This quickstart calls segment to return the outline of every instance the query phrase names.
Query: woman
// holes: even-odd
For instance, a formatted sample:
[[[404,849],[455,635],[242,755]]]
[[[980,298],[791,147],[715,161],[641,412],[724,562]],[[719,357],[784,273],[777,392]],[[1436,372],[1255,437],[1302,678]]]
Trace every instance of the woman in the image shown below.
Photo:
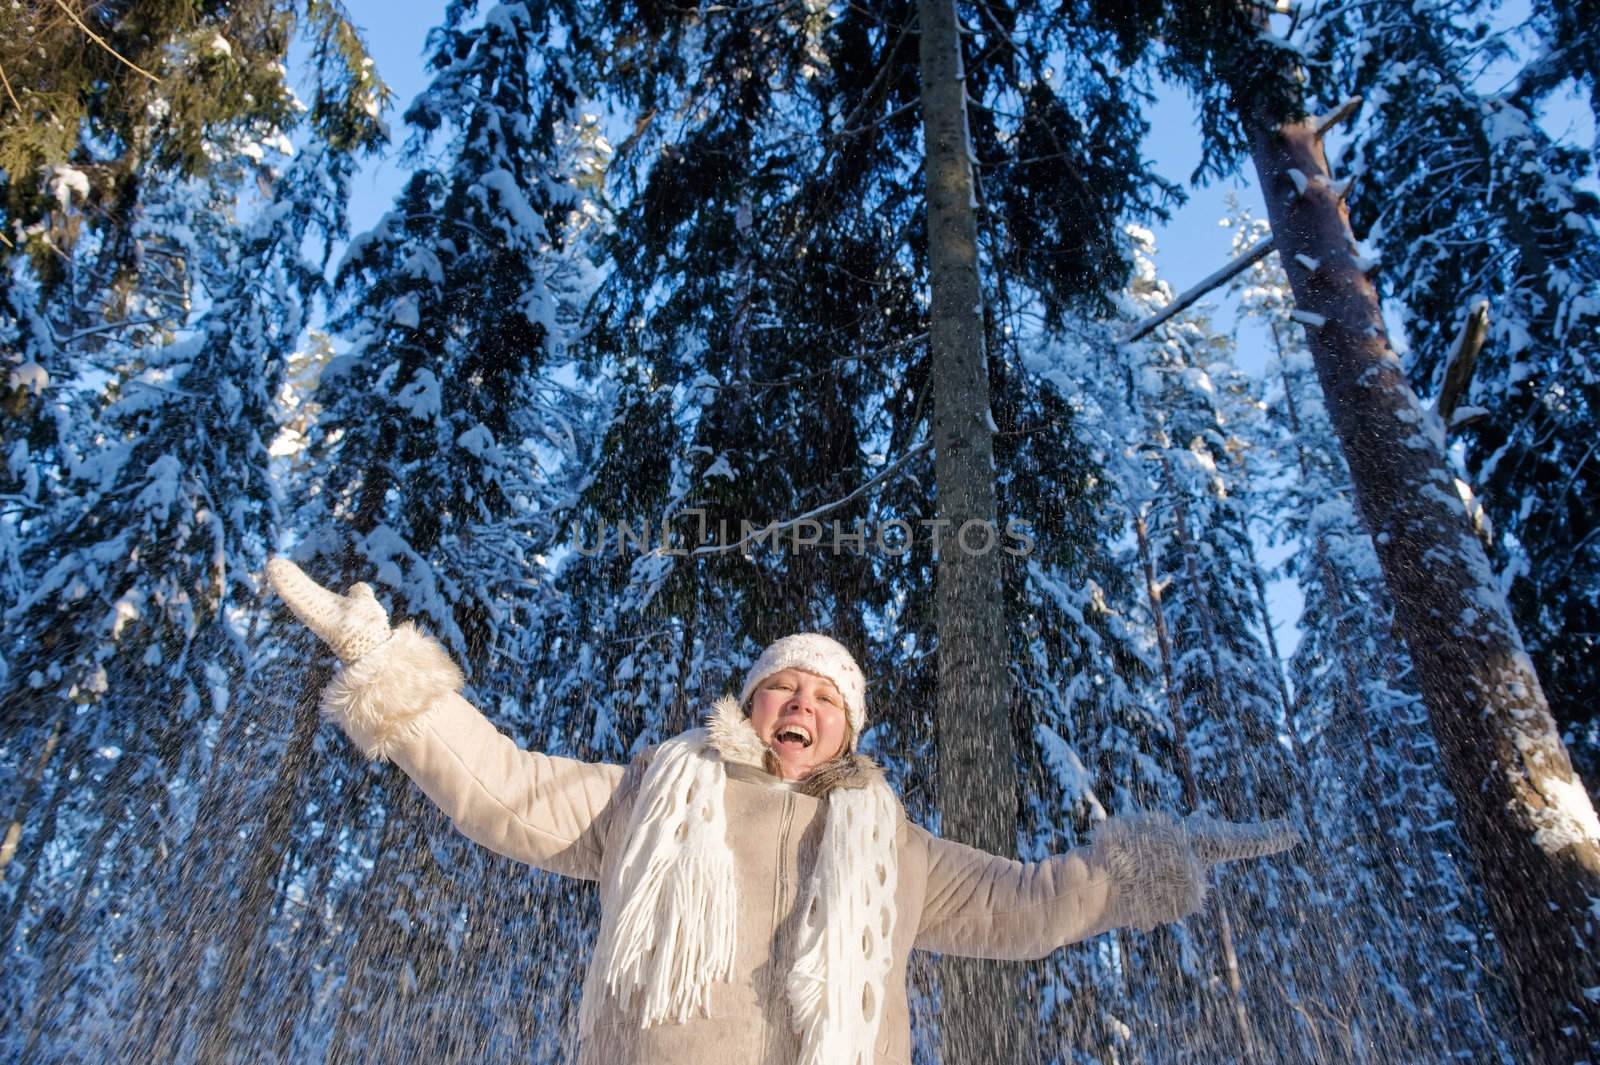
[[[1090,845],[1041,862],[1023,864],[940,839],[908,821],[878,768],[854,748],[866,725],[865,678],[845,647],[820,634],[789,635],[766,648],[749,672],[739,697],[718,700],[706,725],[642,753],[627,767],[585,763],[521,750],[458,694],[464,678],[443,647],[408,623],[391,631],[386,613],[365,583],[341,597],[313,583],[291,561],[273,559],[268,574],[287,604],[347,664],[323,695],[323,708],[370,757],[395,761],[468,837],[505,855],[553,873],[599,881],[602,919],[581,997],[580,1065],[704,1065],[905,1065],[910,1059],[905,963],[912,948],[977,957],[1026,960],[1118,926],[1149,928],[1199,910],[1206,892],[1208,863],[1283,851],[1298,838],[1281,823],[1252,827],[1143,815],[1106,821]]]

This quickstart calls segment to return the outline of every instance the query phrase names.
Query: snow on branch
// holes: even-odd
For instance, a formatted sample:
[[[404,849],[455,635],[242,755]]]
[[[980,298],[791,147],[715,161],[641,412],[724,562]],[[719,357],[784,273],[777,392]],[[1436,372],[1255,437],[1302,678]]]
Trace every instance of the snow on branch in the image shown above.
[[[1264,257],[1274,249],[1273,239],[1269,236],[1251,247],[1239,256],[1183,293],[1164,309],[1136,327],[1123,339],[1122,343],[1132,343],[1142,338],[1161,325],[1196,302],[1209,291],[1224,284]]]
[[[1330,112],[1325,115],[1313,119],[1316,135],[1320,141],[1331,129],[1352,116],[1362,103],[1362,97],[1358,95],[1353,95],[1342,102]]]
[[[687,553],[691,556],[717,555],[740,550],[753,539],[764,538],[774,538],[783,532],[838,508],[861,496],[875,485],[887,480],[911,460],[932,446],[931,438],[912,447],[878,474],[863,483],[843,497],[820,505],[804,513],[781,522],[776,522],[753,532],[730,544],[715,544],[698,546]]]

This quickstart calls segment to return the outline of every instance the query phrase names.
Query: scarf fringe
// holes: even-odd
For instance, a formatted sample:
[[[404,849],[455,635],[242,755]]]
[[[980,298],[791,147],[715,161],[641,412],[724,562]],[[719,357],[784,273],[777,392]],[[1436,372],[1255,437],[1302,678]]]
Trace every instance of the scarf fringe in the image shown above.
[[[737,917],[734,869],[722,792],[727,777],[719,761],[701,756],[705,735],[701,732],[663,743],[654,758],[632,812],[625,852],[606,895],[623,903],[618,913],[604,913],[590,979],[601,973],[604,987],[586,987],[581,1008],[580,1032],[592,1033],[604,996],[615,996],[628,1009],[641,994],[641,1022],[647,1027],[664,1022],[682,1023],[693,1013],[708,1014],[711,984],[732,977]]]

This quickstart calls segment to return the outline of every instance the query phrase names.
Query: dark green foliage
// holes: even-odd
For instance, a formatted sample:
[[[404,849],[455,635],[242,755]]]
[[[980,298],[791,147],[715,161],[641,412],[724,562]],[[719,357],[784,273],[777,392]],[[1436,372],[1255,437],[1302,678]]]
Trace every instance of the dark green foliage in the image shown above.
[[[1197,128],[1202,141],[1202,156],[1192,180],[1216,179],[1230,174],[1249,149],[1242,121],[1245,114],[1260,113],[1282,122],[1304,115],[1300,89],[1293,79],[1294,52],[1283,39],[1274,36],[1260,4],[1223,0],[1087,0],[1085,14],[1088,23],[1104,29],[1116,43],[1117,63],[1127,67],[1149,60],[1164,77],[1188,89],[1199,107]]]
[[[676,390],[672,426],[623,417],[587,495],[592,517],[660,518],[659,509],[618,514],[616,491],[645,506],[707,505],[709,525],[781,519],[848,492],[875,472],[862,453],[867,442],[892,458],[919,439],[925,424],[925,312],[917,303],[926,253],[921,196],[920,99],[910,5],[843,11],[810,46],[804,15],[758,52],[749,45],[773,34],[761,9],[668,19],[649,6],[612,5],[605,20],[614,30],[599,74],[614,93],[637,107],[640,132],[618,152],[622,163],[657,147],[650,166],[628,166],[613,175],[618,188],[638,191],[607,252],[619,266],[596,300],[591,346],[599,365],[630,367],[626,388]],[[1033,307],[1058,326],[1068,305],[1096,302],[1126,274],[1115,222],[1126,211],[1156,211],[1172,190],[1147,191],[1136,145],[1143,128],[1118,79],[1085,63],[1055,92],[1038,75],[1067,27],[1061,20],[992,6],[981,12],[967,60],[974,146],[982,182],[984,249],[992,284],[993,365],[998,380],[1015,357],[1001,329]],[[863,609],[865,568],[833,558],[810,593],[823,603],[841,595]],[[673,588],[760,572],[713,561],[672,567],[662,594],[674,600]],[[667,481],[692,482],[720,456],[729,456],[738,475],[670,492]],[[929,516],[927,501],[900,509],[891,486],[879,495],[878,519]],[[680,78],[690,28],[696,29],[696,76]],[[632,480],[648,463],[661,485],[648,498]],[[662,132],[666,112],[692,116],[685,128]],[[868,512],[853,508],[827,514],[848,525]],[[665,466],[659,444],[670,439],[678,464]],[[997,394],[996,411],[1025,400]],[[779,572],[808,564],[788,557]],[[704,371],[715,383],[689,387]],[[911,468],[925,478],[926,459]]]
[[[106,232],[114,244],[133,225],[147,188],[169,178],[195,178],[238,168],[237,149],[271,130],[296,126],[300,107],[284,76],[291,42],[303,35],[319,73],[307,124],[315,136],[340,152],[371,148],[384,137],[375,119],[387,96],[340,4],[327,0],[255,0],[233,3],[162,0],[134,3],[53,3],[31,0],[0,12],[0,62],[7,84],[0,102],[0,221],[9,244],[0,246],[0,261],[18,247],[28,252],[47,285],[61,278],[56,253],[69,250],[88,232]],[[63,166],[81,175],[87,189],[67,194],[52,173]],[[135,254],[130,245],[118,256],[120,268]]]

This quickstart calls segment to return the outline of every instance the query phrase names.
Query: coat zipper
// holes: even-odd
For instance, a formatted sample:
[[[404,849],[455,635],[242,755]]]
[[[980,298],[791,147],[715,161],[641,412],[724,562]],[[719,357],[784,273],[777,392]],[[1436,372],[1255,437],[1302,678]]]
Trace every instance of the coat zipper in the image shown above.
[[[778,972],[777,931],[787,905],[791,880],[789,864],[786,859],[788,851],[788,841],[792,826],[795,802],[792,792],[785,791],[777,836],[776,876],[773,908],[769,925],[769,941],[772,945],[773,967],[773,979],[781,988],[784,983],[784,974]],[[771,1029],[764,1027],[760,1062],[765,1065],[770,1049]]]

